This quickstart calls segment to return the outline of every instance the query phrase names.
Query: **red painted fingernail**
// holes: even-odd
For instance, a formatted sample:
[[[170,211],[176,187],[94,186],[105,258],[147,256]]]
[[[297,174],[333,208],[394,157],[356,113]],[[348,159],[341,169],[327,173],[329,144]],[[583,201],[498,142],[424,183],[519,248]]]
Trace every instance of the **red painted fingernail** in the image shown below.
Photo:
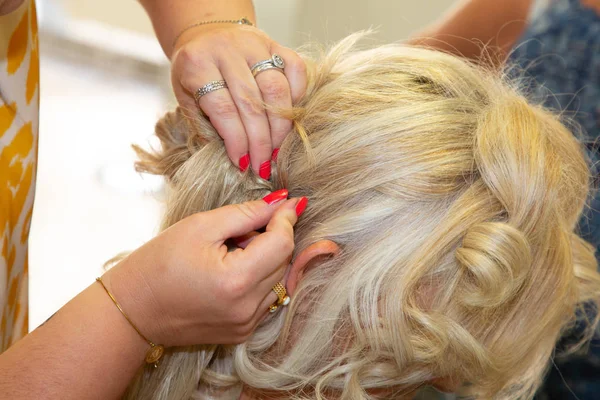
[[[307,197],[302,197],[299,201],[296,206],[296,213],[298,217],[300,217],[307,207],[308,201]]]
[[[245,172],[248,168],[250,164],[250,155],[247,153],[240,158],[239,163],[239,167],[242,172]]]
[[[263,199],[267,204],[272,205],[287,198],[288,196],[288,190],[286,189],[282,189],[271,193],[264,197]]]
[[[277,148],[273,150],[272,155],[272,161],[276,162],[277,160],[278,154],[280,149],[278,148]]]
[[[270,178],[271,174],[271,161],[269,160],[261,164],[259,171],[259,176],[264,179],[267,180]]]

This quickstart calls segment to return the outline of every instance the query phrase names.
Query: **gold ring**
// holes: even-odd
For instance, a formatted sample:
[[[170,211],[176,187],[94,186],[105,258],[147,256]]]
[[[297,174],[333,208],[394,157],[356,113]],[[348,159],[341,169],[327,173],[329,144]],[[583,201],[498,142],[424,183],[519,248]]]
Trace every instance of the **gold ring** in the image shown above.
[[[278,297],[277,301],[269,307],[269,312],[274,313],[281,305],[286,306],[290,303],[291,299],[288,295],[284,285],[280,282],[279,282],[273,286],[272,289]]]
[[[286,305],[289,304],[290,299],[285,288],[282,283],[278,282],[277,284],[273,286],[272,290],[277,294],[278,298],[277,304],[278,306],[282,305]]]

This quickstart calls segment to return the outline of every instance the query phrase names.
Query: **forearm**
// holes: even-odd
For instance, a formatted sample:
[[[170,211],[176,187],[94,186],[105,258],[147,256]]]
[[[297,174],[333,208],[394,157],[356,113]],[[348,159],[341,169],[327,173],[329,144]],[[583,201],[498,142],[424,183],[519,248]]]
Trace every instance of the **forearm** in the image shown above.
[[[50,320],[20,341],[0,356],[0,392],[6,398],[19,400],[24,399],[117,399],[121,397],[128,384],[142,364],[148,345],[127,322],[98,283],[94,283],[57,312]]]
[[[249,19],[255,24],[256,21],[253,4],[251,0],[139,0],[147,12],[153,24],[158,39],[167,57],[171,57],[173,41],[180,32],[187,27],[193,24],[201,21],[218,20],[235,20],[245,17]]]
[[[462,0],[437,22],[414,36],[410,43],[429,46],[454,53],[469,58],[478,59],[483,55],[488,55],[496,59],[488,61],[503,61],[510,50],[524,30],[533,0],[507,0],[503,1],[491,0]]]

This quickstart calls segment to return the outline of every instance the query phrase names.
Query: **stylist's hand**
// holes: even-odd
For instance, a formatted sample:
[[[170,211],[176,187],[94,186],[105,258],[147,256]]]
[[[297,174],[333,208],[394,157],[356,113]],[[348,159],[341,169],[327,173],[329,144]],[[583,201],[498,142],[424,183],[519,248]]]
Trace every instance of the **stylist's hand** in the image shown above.
[[[218,344],[239,343],[245,341],[268,312],[268,307],[278,299],[271,289],[276,283],[283,280],[294,247],[293,227],[297,220],[296,206],[299,199],[288,199],[286,190],[275,192],[265,199],[226,207],[193,215],[180,221],[134,252],[105,274],[103,279],[142,333],[156,343],[166,346],[201,344]],[[230,238],[241,236],[266,226],[266,231],[256,236],[245,248],[229,252],[224,242]]]
[[[269,179],[271,171],[270,160],[276,157],[278,149],[292,126],[291,121],[264,109],[263,102],[270,106],[288,108],[304,94],[307,84],[305,63],[294,51],[278,44],[256,27],[236,24],[211,24],[196,27],[185,32],[177,41],[172,56],[172,81],[175,94],[180,104],[187,110],[197,110],[198,105],[210,119],[219,134],[224,140],[228,155],[234,164],[244,171],[251,165],[252,169],[264,179]],[[274,53],[282,57],[285,64],[284,70],[270,69],[253,76],[250,69],[254,64],[271,58]],[[212,81],[225,80],[229,88],[214,91],[202,96],[196,106],[193,94],[200,88]]]

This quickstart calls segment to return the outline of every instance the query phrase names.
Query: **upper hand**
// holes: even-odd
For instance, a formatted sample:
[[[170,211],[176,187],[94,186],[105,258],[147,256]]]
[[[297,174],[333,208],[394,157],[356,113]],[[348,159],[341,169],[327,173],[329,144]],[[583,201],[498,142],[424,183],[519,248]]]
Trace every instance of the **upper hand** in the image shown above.
[[[291,121],[263,108],[263,102],[270,106],[288,109],[305,93],[307,83],[305,62],[293,51],[276,43],[263,32],[255,27],[235,24],[209,24],[193,28],[183,34],[177,41],[172,58],[172,81],[175,94],[180,104],[186,109],[195,111],[199,105],[224,140],[227,152],[232,162],[243,170],[248,167],[248,156],[252,169],[264,179],[270,178],[270,160],[292,127]],[[253,77],[250,68],[259,61],[270,59],[274,53],[280,55],[286,64],[283,73],[275,69],[266,70]],[[225,80],[229,88],[215,91],[202,96],[196,106],[193,94],[208,82]]]

